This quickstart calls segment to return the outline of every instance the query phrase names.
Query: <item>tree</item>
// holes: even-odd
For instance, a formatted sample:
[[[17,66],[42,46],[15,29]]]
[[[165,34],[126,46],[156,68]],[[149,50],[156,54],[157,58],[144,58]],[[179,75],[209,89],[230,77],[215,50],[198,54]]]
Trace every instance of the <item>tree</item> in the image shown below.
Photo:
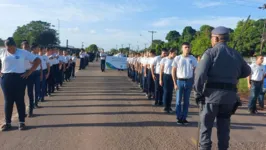
[[[36,37],[35,42],[36,43],[42,45],[47,45],[51,44],[56,45],[58,42],[57,43],[58,39],[56,36],[56,31],[54,30],[48,30],[43,32],[38,36]]]
[[[98,51],[98,48],[96,44],[91,44],[89,47],[85,48],[85,51],[89,52],[93,52],[94,53]]]
[[[204,25],[200,27],[200,31],[197,32],[196,35],[195,39],[191,42],[192,48],[192,54],[198,56],[198,55],[202,55],[207,49],[211,47],[211,40],[210,38],[211,32],[213,29],[214,28],[208,25]]]
[[[28,40],[30,44],[34,43],[39,44],[43,44],[47,45],[51,44],[55,45],[59,45],[60,43],[58,36],[56,33],[56,30],[52,29],[51,28],[51,24],[46,22],[40,21],[31,21],[30,23],[17,28],[13,35],[13,37],[17,45],[21,45],[19,44],[24,40]]]
[[[4,46],[4,39],[3,41],[0,37],[0,46]]]
[[[251,51],[255,51],[255,53],[259,53],[260,51],[261,37],[265,20],[261,19],[256,21],[254,20],[249,20],[244,31],[242,31],[245,22],[243,21],[239,21],[237,25],[237,27],[231,35],[231,42],[229,42],[229,45],[232,47],[236,42],[236,50],[238,50],[242,55],[246,56],[250,56]],[[265,47],[262,52],[265,53],[266,51]],[[243,32],[241,36],[240,38],[240,35],[241,32]]]
[[[190,26],[186,26],[183,30],[182,34],[182,38],[181,41],[183,42],[187,42],[191,43],[191,42],[194,38],[196,34],[196,30],[194,29]]]
[[[171,31],[167,34],[167,35],[165,39],[169,42],[179,41],[180,35],[180,33],[175,30]]]

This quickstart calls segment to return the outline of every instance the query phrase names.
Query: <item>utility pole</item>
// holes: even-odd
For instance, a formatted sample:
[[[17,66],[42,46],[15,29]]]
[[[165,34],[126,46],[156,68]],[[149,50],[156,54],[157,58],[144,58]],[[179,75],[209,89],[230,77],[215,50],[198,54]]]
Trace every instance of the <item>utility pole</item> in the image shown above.
[[[147,43],[143,44],[145,45],[145,50],[146,48]]]
[[[118,45],[116,43],[116,50],[118,50]]]
[[[153,47],[153,34],[158,32],[154,31],[147,31],[150,32],[152,35],[152,40],[151,45],[152,43],[152,49]]]
[[[66,46],[68,49],[68,38],[66,41]]]
[[[260,54],[262,54],[262,51],[264,43],[266,40],[265,25],[266,27],[266,20],[264,20],[264,25],[262,33],[261,43],[260,48]],[[261,7],[258,8],[264,10],[266,9],[266,4],[265,4]]]
[[[84,46],[84,44],[83,43],[84,43],[83,41],[82,43],[82,50]]]

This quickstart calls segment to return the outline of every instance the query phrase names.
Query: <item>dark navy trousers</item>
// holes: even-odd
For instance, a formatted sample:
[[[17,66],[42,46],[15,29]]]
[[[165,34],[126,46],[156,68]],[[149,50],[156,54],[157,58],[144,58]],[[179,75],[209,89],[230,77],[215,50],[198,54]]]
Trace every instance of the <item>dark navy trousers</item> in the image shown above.
[[[6,123],[11,123],[11,121],[13,109],[14,101],[16,104],[17,109],[19,116],[19,121],[20,123],[24,123],[25,121],[25,105],[24,100],[26,84],[26,80],[22,78],[21,77],[22,74],[14,73],[5,73],[7,74],[3,74],[2,79],[1,85],[4,96],[5,104],[5,119]]]

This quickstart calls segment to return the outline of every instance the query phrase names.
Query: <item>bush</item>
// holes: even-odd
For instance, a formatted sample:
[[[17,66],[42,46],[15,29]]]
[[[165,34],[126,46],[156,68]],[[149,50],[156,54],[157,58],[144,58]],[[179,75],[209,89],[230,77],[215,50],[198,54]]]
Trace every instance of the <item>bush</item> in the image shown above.
[[[238,92],[241,93],[245,93],[249,92],[249,90],[247,84],[247,79],[245,78],[243,78],[239,80],[238,87]]]

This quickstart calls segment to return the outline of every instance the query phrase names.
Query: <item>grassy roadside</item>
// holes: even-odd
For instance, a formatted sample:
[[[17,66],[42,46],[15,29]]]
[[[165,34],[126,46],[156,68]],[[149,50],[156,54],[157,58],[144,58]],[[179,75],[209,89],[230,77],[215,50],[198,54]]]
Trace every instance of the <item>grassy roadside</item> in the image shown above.
[[[243,78],[239,80],[238,87],[238,92],[242,94],[248,94],[249,92],[249,90],[247,84],[247,79],[245,78]]]

